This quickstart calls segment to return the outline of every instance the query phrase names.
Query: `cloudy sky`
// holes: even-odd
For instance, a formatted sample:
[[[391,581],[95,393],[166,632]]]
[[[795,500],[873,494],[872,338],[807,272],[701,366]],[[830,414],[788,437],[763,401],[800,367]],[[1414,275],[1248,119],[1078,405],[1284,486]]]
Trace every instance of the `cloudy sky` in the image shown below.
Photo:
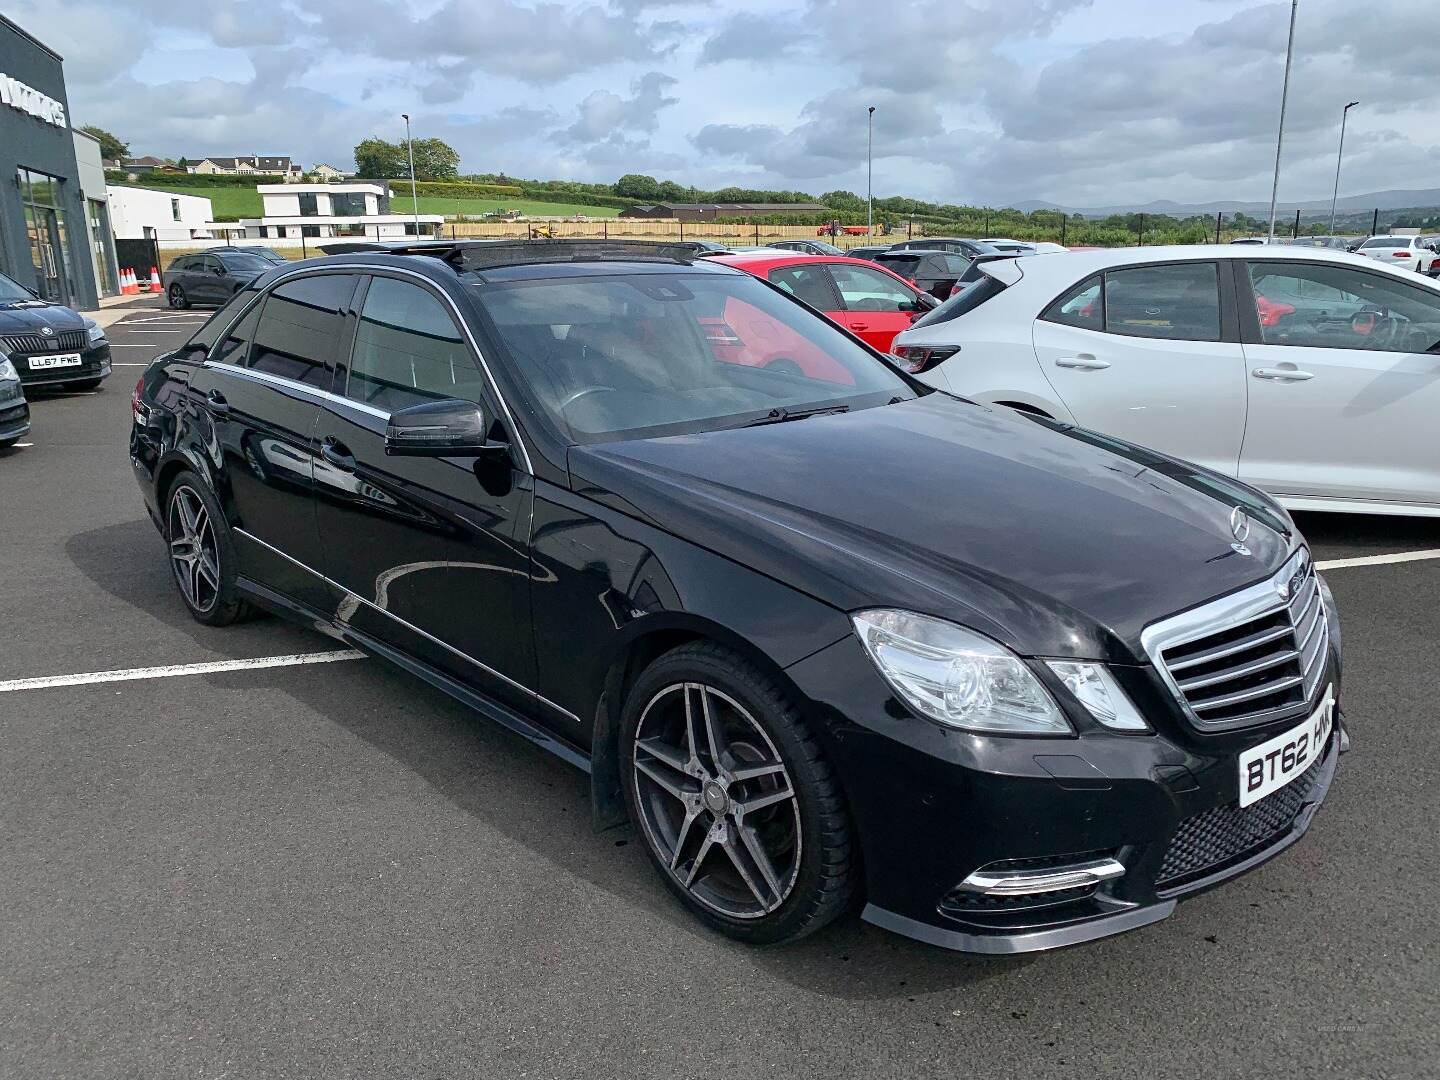
[[[875,192],[997,206],[1038,197],[1077,207],[1153,200],[1268,199],[1289,4],[1227,0],[478,0],[8,0],[7,14],[65,55],[72,120],[111,128],[142,154],[277,153],[349,167],[353,145],[366,136],[400,137],[405,110],[415,118],[415,135],[443,137],[461,151],[463,171],[607,181],[629,171],[705,186],[865,190],[865,107],[875,105]],[[1329,195],[1340,111],[1353,98],[1342,192],[1440,186],[1440,0],[1301,0],[1281,199]]]

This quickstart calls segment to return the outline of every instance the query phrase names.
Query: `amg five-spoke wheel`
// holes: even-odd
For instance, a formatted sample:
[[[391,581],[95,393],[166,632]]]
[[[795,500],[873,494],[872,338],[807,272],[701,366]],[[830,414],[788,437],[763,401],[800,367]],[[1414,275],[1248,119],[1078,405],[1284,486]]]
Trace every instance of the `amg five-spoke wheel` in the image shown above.
[[[185,469],[174,481],[165,500],[165,531],[173,575],[182,597],[193,617],[204,624],[215,626],[228,625],[249,614],[250,609],[239,593],[236,583],[236,560],[230,531],[217,502],[199,476]]]
[[[168,520],[172,568],[181,591],[188,604],[200,614],[210,611],[218,600],[220,588],[220,568],[215,536],[208,511],[196,492],[187,485],[179,485],[171,493]]]
[[[689,682],[668,686],[653,697],[643,712],[634,746],[634,766],[642,823],[656,847],[668,857],[668,871],[701,903],[733,918],[753,918],[772,912],[784,902],[793,887],[800,864],[802,826],[794,786],[774,744],[745,709],[732,698],[712,686]]]
[[[704,922],[730,936],[756,943],[789,942],[825,925],[843,910],[859,885],[847,810],[836,777],[789,691],[780,680],[717,643],[697,641],[677,647],[652,662],[632,684],[623,707],[621,745],[625,795],[633,819],[667,887]]]

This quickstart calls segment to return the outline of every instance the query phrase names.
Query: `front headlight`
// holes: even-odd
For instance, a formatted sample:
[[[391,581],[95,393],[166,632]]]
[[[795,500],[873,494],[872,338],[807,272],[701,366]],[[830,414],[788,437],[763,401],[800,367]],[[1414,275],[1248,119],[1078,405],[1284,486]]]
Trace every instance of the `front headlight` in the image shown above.
[[[106,339],[104,329],[91,320],[86,320],[86,329],[88,342],[90,347],[94,347],[99,345],[105,343]]]
[[[1051,660],[1047,664],[1092,716],[1105,727],[1124,732],[1148,732],[1150,728],[1106,666],[1101,663]]]
[[[1000,644],[974,632],[936,618],[898,610],[874,609],[852,614],[852,622],[865,649],[885,679],[906,702],[923,715],[952,727],[983,733],[1022,734],[1069,734],[1072,729],[1048,692],[1018,656]]]
[[[18,379],[17,371],[9,359],[0,353],[0,381],[9,381]]]

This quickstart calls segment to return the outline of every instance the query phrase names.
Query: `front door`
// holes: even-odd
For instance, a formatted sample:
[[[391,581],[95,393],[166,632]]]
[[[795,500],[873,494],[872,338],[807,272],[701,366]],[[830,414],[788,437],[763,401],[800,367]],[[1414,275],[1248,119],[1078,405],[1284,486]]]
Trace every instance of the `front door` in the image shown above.
[[[1230,475],[1236,475],[1246,420],[1245,359],[1230,317],[1223,319],[1217,265],[1212,262],[1181,262],[1115,270],[1084,280],[1051,304],[1033,325],[1034,349],[1044,375],[1079,424],[1181,457]]]
[[[236,528],[241,574],[322,612],[333,608],[334,592],[324,584],[313,496],[316,436],[321,401],[330,384],[336,346],[346,326],[346,312],[358,278],[350,274],[322,274],[285,281],[249,311],[212,350],[210,361],[191,375],[190,403],[213,429],[209,442],[218,449],[221,461],[215,484],[230,523]]]
[[[1256,314],[1244,350],[1249,371],[1249,417],[1240,468],[1241,478],[1274,493],[1440,505],[1440,463],[1435,435],[1440,405],[1440,291],[1427,285],[1333,263],[1264,262],[1249,261],[1246,304]]]
[[[826,267],[834,279],[844,306],[841,316],[842,323],[869,345],[881,352],[888,352],[896,335],[909,327],[918,314],[925,310],[918,299],[919,293],[904,282],[886,272],[873,268],[842,263],[828,263]]]
[[[334,395],[323,412],[317,435],[322,456],[315,469],[319,529],[329,577],[348,592],[340,617],[354,628],[517,707],[528,708],[536,678],[529,614],[529,527],[534,483],[506,457],[456,458],[387,456],[384,451],[385,428],[392,411],[435,400],[460,399],[481,403],[492,416],[497,406],[448,304],[427,286],[405,278],[375,275],[362,297],[349,360],[337,369]]]

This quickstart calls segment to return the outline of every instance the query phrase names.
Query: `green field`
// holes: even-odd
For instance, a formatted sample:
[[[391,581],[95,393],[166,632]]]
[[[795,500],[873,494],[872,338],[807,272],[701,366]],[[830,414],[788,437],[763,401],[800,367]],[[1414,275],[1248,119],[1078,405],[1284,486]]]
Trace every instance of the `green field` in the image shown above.
[[[439,214],[449,216],[467,215],[477,217],[491,210],[514,209],[531,216],[567,217],[582,213],[590,218],[614,217],[620,212],[616,208],[564,203],[549,203],[520,198],[466,199],[420,196],[419,209],[422,214]],[[259,194],[252,188],[210,186],[156,185],[152,189],[211,199],[213,213],[220,219],[261,216],[263,211]],[[410,212],[412,205],[408,191],[401,182],[392,185],[391,213],[401,214]],[[144,187],[143,183],[129,186]]]

